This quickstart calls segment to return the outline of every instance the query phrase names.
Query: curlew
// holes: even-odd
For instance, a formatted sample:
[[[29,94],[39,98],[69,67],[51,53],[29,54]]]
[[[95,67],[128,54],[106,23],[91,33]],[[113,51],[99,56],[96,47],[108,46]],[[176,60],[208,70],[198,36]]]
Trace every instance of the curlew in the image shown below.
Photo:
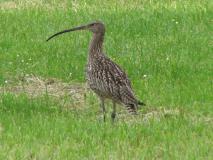
[[[130,113],[135,114],[137,113],[138,105],[146,105],[138,100],[137,100],[131,87],[131,83],[126,74],[121,68],[120,66],[115,63],[106,56],[103,51],[103,46],[105,31],[105,25],[101,22],[95,22],[65,30],[57,33],[48,38],[47,41],[48,41],[54,37],[64,33],[73,31],[82,30],[88,30],[92,32],[93,36],[89,46],[89,53],[86,72],[86,76],[87,82],[90,88],[97,94],[100,99],[100,106],[102,110],[103,114],[104,122],[105,120],[106,111],[105,108],[105,99],[110,99],[113,103],[113,110],[111,114],[112,121],[114,121],[116,116],[116,104],[123,104],[127,109]]]

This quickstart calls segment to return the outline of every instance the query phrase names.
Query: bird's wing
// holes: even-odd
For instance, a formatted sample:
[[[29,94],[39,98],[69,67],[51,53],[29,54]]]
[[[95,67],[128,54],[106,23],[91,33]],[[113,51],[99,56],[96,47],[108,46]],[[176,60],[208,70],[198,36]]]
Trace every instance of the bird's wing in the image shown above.
[[[131,85],[131,83],[125,72],[123,71],[119,65],[114,62],[109,58],[108,57],[104,57],[105,59],[106,64],[103,66],[107,67],[104,69],[108,70],[115,79],[117,81],[123,84],[124,82],[124,84],[130,86],[128,87],[132,88]]]
[[[119,99],[125,103],[134,102],[135,104],[136,100],[134,94],[132,90],[131,83],[126,74],[120,67],[120,66],[115,63],[112,61],[107,57],[105,57],[103,63],[105,63],[106,64],[101,66],[104,66],[105,74],[108,76],[105,78],[109,80],[107,85],[110,86],[110,84],[113,90],[114,88],[114,92],[110,92],[112,93],[117,95],[115,96],[119,96]],[[129,102],[126,102],[127,101]]]

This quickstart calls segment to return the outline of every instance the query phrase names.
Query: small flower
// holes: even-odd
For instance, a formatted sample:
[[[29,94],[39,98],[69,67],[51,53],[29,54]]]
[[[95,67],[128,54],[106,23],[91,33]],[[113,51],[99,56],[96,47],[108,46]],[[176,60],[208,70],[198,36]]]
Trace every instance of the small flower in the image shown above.
[[[146,78],[148,76],[145,74],[144,73],[143,78]]]
[[[177,21],[174,23],[178,24],[180,22]]]
[[[5,80],[5,84],[9,83],[7,82],[9,81]]]

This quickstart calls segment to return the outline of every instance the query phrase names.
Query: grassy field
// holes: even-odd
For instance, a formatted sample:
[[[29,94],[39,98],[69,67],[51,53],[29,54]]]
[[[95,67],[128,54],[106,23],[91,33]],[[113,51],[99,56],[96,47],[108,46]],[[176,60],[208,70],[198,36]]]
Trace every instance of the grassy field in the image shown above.
[[[213,62],[212,33],[213,3],[209,0],[188,0],[184,1],[178,0],[140,0],[130,1],[118,0],[100,1],[96,0],[90,1],[82,0],[78,1],[58,0],[51,1],[37,0],[30,1],[24,0],[0,0],[0,134],[0,160],[37,160],[102,159],[127,159],[131,160],[148,159],[190,159],[210,160],[213,156]],[[132,82],[137,97],[145,102],[147,106],[141,109],[136,117],[126,114],[124,109],[120,107],[118,118],[113,126],[110,121],[111,103],[107,103],[107,122],[103,124],[97,97],[91,92],[85,90],[85,66],[87,59],[87,52],[91,33],[85,31],[72,33],[59,37],[47,43],[45,41],[49,36],[58,31],[82,24],[85,24],[95,20],[101,20],[106,24],[105,50],[107,55],[121,66],[128,74]],[[59,89],[68,88],[67,90]]]

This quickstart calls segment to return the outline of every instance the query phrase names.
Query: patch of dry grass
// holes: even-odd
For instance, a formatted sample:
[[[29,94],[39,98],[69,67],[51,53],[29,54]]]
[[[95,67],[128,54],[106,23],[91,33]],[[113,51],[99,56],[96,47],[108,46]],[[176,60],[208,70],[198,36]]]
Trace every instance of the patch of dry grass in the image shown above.
[[[1,10],[12,9],[16,9],[17,7],[17,3],[16,3],[13,1],[8,1],[6,2],[1,2],[0,4],[0,8]]]
[[[182,114],[180,110],[177,108],[167,109],[169,108],[163,107],[156,107],[152,108],[151,106],[146,106],[150,108],[149,109],[145,109],[146,110],[144,113],[144,109],[141,110],[138,115],[134,116],[126,113],[126,111],[124,111],[118,112],[117,119],[119,119],[119,122],[123,123],[124,122],[135,124],[146,124],[155,121],[155,122],[159,122],[167,118],[174,118],[180,116]]]
[[[160,107],[154,110],[149,111],[143,114],[143,121],[146,122],[151,121],[149,120],[154,120],[159,121],[163,118],[172,117],[179,116],[180,114],[180,110],[177,108],[171,109],[167,109],[164,107]]]
[[[12,1],[0,2],[0,9],[2,10],[17,9],[34,8],[42,8],[50,10],[54,9],[55,7],[60,8],[64,10],[65,9],[67,9],[67,5],[66,1],[62,1],[59,3],[54,2],[56,1],[49,1],[49,2],[42,0],[30,0],[32,1],[24,0],[19,0],[17,1]]]
[[[69,105],[81,106],[84,104],[86,91],[87,89],[85,85],[83,84],[77,83],[73,83],[71,84],[63,82],[54,78],[48,79],[44,79],[44,78],[32,75],[25,75],[24,77],[18,78],[18,83],[15,84],[17,85],[6,84],[5,86],[1,87],[0,88],[0,93],[10,93],[16,95],[25,94],[31,98],[33,98],[40,97],[45,95],[60,101],[63,105],[64,106],[71,106]]]

